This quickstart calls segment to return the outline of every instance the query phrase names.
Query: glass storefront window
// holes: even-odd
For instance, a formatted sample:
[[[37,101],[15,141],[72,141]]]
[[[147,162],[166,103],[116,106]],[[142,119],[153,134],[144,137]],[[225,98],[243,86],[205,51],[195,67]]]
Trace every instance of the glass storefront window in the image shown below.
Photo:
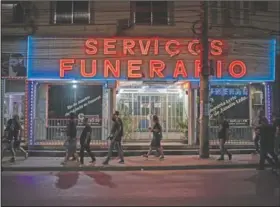
[[[4,103],[3,107],[4,111],[3,117],[4,115],[4,125],[6,126],[7,123],[9,119],[13,117],[13,115],[19,115],[20,119],[20,122],[23,128],[24,128],[24,124],[25,114],[24,109],[25,111],[25,104],[24,106],[25,100],[25,94],[23,93],[6,93],[4,97]]]

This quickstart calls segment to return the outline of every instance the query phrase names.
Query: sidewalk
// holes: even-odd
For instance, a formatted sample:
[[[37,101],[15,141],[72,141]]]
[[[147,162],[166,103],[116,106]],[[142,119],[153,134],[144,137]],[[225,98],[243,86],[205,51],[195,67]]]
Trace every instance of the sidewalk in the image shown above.
[[[162,161],[152,155],[147,161],[147,159],[139,156],[137,157],[125,157],[125,164],[118,164],[117,159],[112,159],[109,165],[103,167],[102,163],[105,158],[103,157],[98,157],[97,162],[93,165],[87,165],[80,168],[77,162],[71,161],[65,166],[61,166],[60,164],[63,160],[63,158],[42,157],[31,157],[26,160],[19,157],[15,163],[11,163],[6,159],[2,163],[2,169],[5,171],[127,171],[150,170],[177,170],[200,169],[216,169],[239,168],[253,168],[257,167],[258,160],[258,156],[254,155],[234,155],[232,160],[230,162],[226,157],[225,161],[217,161],[218,156],[213,155],[208,159],[199,159],[198,156],[166,156],[164,160]],[[85,163],[89,163],[90,159],[85,157]]]

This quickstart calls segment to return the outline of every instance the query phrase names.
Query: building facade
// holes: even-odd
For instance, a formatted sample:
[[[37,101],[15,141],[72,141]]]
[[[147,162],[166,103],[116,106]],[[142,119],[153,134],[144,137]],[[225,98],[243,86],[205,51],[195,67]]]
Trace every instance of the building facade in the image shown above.
[[[122,1],[118,2],[78,1],[53,2],[2,2],[2,83],[3,117],[4,121],[16,113],[21,114],[29,144],[60,143],[64,136],[65,118],[71,112],[76,112],[80,120],[85,116],[89,117],[94,130],[94,140],[106,139],[110,125],[110,116],[115,109],[120,110],[124,117],[127,140],[148,139],[147,129],[151,124],[151,115],[156,114],[160,117],[164,130],[164,138],[179,140],[187,135],[189,144],[194,143],[197,136],[197,118],[200,110],[197,103],[199,83],[199,47],[198,43],[201,7],[200,2],[183,1],[173,2],[158,1],[140,2]],[[210,110],[212,138],[215,137],[216,128],[215,119],[221,111],[225,112],[232,125],[234,139],[251,139],[251,128],[254,118],[260,110],[264,110],[270,119],[273,108],[273,94],[271,93],[275,76],[277,47],[279,30],[279,2],[209,2],[209,26],[210,56],[214,71],[211,83],[211,106]]]

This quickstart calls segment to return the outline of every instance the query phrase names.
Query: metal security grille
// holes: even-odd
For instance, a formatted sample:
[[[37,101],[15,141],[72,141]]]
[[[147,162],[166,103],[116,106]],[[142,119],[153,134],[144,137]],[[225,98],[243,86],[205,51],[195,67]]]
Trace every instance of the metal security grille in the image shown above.
[[[141,89],[125,89],[121,90],[117,96],[117,108],[122,114],[123,118],[125,133],[124,139],[127,140],[131,139],[132,140],[138,139],[145,140],[151,138],[151,133],[149,133],[148,129],[152,124],[152,115],[157,115],[158,116],[163,129],[163,139],[172,139],[177,140],[182,139],[184,135],[181,128],[179,123],[187,119],[187,105],[186,96],[181,89],[169,89],[171,90],[163,89],[143,88]]]

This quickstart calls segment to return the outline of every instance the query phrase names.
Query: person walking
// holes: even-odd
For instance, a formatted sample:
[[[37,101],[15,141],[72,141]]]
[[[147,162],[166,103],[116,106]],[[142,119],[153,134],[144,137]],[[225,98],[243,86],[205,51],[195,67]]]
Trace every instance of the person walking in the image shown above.
[[[280,116],[276,116],[278,115],[275,113],[272,115],[273,127],[273,131],[275,135],[275,153],[278,155],[280,152]]]
[[[148,150],[147,154],[143,155],[144,157],[148,158],[151,153],[153,150],[154,149],[158,150],[158,151],[160,154],[159,159],[162,160],[164,159],[164,155],[162,145],[161,147],[162,133],[162,128],[159,122],[159,119],[157,115],[154,115],[152,119],[153,123],[153,126],[149,128],[149,131],[153,133],[152,143],[151,141],[149,152]]]
[[[254,131],[255,133],[254,140],[255,150],[254,154],[256,154],[260,152],[260,148],[259,144],[260,140],[260,130],[261,124],[264,119],[266,119],[264,115],[264,111],[262,109],[259,113],[259,115],[254,125],[255,125]]]
[[[80,162],[81,166],[84,165],[84,151],[87,151],[88,154],[91,158],[91,162],[89,163],[95,163],[96,159],[95,155],[94,154],[91,150],[90,147],[91,137],[92,129],[89,124],[88,122],[88,118],[84,118],[83,122],[84,124],[84,128],[81,134],[80,139]]]
[[[275,169],[279,167],[279,162],[278,158],[275,153],[274,150],[275,139],[274,138],[275,134],[274,133],[273,126],[269,124],[268,120],[265,118],[263,118],[261,122],[260,131],[260,157],[258,170],[264,170],[264,168],[265,160],[266,160],[271,164],[273,169]],[[268,157],[269,154],[272,158],[272,159]]]
[[[119,162],[120,164],[124,164],[124,157],[121,145],[121,141],[123,134],[123,128],[122,124],[121,119],[118,118],[119,114],[119,112],[113,114],[112,120],[113,124],[111,129],[110,136],[107,138],[111,140],[111,142],[108,150],[108,154],[107,157],[103,163],[103,165],[108,165],[113,152],[114,146],[117,150],[119,155],[120,160]]]
[[[4,142],[2,147],[1,154],[2,155],[1,160],[3,159],[5,151],[10,150],[12,154],[12,158],[10,160],[11,162],[15,162],[16,160],[16,150],[19,150],[25,154],[25,158],[27,159],[28,157],[28,153],[20,146],[21,140],[20,138],[23,131],[19,120],[19,116],[18,115],[14,115],[12,119],[9,119],[6,127],[4,133]]]
[[[225,118],[224,114],[220,114],[219,121],[219,129],[218,136],[220,148],[220,158],[217,160],[224,160],[224,155],[225,153],[229,156],[228,157],[230,161],[232,158],[232,154],[226,149],[225,144],[228,141],[229,137],[229,124],[225,119]]]
[[[120,115],[119,111],[115,111],[115,116],[120,126],[120,131],[119,138],[115,140],[115,148],[118,149],[118,146],[116,145],[119,145],[120,149],[118,153],[119,155],[118,154],[120,161],[122,158],[120,157],[124,157],[123,152],[122,141],[122,137],[123,139],[124,133],[123,122],[120,116]],[[119,154],[122,153],[122,155]]]
[[[69,161],[70,157],[74,157],[76,161],[80,161],[79,160],[77,152],[77,128],[75,120],[75,115],[74,113],[70,113],[69,120],[69,124],[68,122],[66,133],[67,135],[67,139],[65,143],[66,150],[66,154],[63,163],[62,161],[62,165],[64,165]]]

